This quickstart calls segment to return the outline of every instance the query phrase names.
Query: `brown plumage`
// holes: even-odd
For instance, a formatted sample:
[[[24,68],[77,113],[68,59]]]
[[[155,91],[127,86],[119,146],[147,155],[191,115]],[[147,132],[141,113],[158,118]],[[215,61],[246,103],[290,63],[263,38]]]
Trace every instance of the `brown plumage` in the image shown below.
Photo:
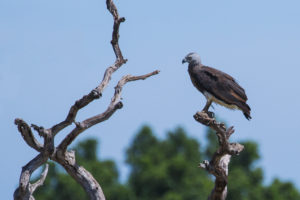
[[[187,62],[189,63],[188,71],[193,84],[201,93],[203,93],[207,100],[207,102],[203,110],[207,112],[212,102],[217,103],[231,109],[238,109],[242,111],[247,119],[251,119],[250,112],[251,110],[249,106],[246,102],[248,98],[247,97],[243,88],[229,75],[219,70],[206,66],[202,65],[199,55],[195,53],[189,53],[185,58],[182,63]]]

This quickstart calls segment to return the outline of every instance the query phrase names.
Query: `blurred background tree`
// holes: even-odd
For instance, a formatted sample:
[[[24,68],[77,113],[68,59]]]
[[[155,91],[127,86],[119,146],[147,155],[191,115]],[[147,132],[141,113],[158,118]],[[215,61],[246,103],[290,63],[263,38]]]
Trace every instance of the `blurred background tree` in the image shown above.
[[[101,185],[108,200],[202,200],[206,199],[213,186],[213,181],[209,175],[203,170],[197,167],[198,163],[204,159],[209,159],[212,155],[217,145],[215,133],[208,129],[206,135],[207,139],[207,143],[204,147],[195,139],[188,136],[182,128],[178,128],[168,133],[165,139],[158,139],[149,126],[143,126],[134,138],[126,152],[126,161],[130,168],[128,179],[125,183],[120,183],[118,170],[114,161],[110,160],[103,161],[98,159],[97,153],[98,143],[96,139],[88,139],[78,143],[75,147],[77,162],[91,172]],[[267,199],[278,200],[300,200],[300,194],[296,187],[290,182],[284,182],[278,179],[274,179],[270,185],[264,184],[263,170],[256,164],[260,157],[257,144],[252,141],[244,141],[245,149],[239,156],[233,157],[230,164],[228,196],[227,199],[234,200],[263,200]],[[35,196],[37,200],[48,200],[52,199],[63,200],[67,199],[76,200],[88,199],[82,188],[71,178],[65,174],[62,168],[51,163],[50,164],[49,172],[44,185],[36,191]]]
[[[206,199],[213,185],[212,182],[204,170],[197,168],[198,162],[204,158],[200,150],[200,145],[195,139],[189,138],[182,128],[178,128],[173,132],[169,132],[165,140],[158,140],[154,135],[149,127],[143,127],[139,133],[138,133],[127,151],[127,162],[131,169],[129,177],[129,186],[132,191],[138,200],[149,200],[153,199],[164,200],[185,200]]]

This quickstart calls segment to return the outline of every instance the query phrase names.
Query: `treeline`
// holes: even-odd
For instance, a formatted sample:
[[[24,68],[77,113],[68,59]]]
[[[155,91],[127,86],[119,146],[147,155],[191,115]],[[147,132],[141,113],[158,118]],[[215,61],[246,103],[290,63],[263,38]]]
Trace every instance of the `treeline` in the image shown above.
[[[98,142],[94,139],[88,139],[78,143],[75,147],[77,162],[91,172],[100,184],[108,200],[206,200],[213,186],[213,179],[205,171],[197,167],[198,163],[203,160],[211,157],[216,148],[217,142],[215,134],[209,130],[207,132],[207,145],[204,146],[195,139],[188,136],[183,129],[179,128],[168,133],[166,138],[162,140],[157,138],[149,127],[144,126],[135,137],[126,152],[126,162],[130,168],[128,180],[123,184],[119,182],[119,173],[116,165],[113,160],[98,160],[97,152]],[[300,200],[300,194],[296,187],[290,182],[284,182],[278,179],[274,179],[270,185],[264,185],[264,171],[255,163],[259,160],[258,145],[254,142],[250,141],[242,142],[245,146],[245,150],[239,156],[235,156],[230,164],[228,196],[227,199],[232,200]],[[50,162],[50,168],[45,184],[36,191],[35,196],[37,200],[79,200],[88,199],[82,188],[59,167]]]

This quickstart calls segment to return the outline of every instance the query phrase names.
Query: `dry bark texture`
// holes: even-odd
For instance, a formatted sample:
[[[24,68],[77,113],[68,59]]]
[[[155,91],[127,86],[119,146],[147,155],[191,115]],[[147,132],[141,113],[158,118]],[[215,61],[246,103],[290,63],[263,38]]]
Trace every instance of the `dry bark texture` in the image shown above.
[[[228,166],[232,155],[238,155],[244,148],[244,146],[238,143],[229,143],[229,138],[234,132],[233,126],[226,129],[224,123],[218,123],[215,119],[210,117],[206,112],[202,111],[203,112],[197,112],[194,116],[195,120],[211,128],[216,131],[217,139],[218,137],[219,147],[214,154],[211,160],[209,161],[206,160],[199,164],[199,168],[200,167],[206,170],[215,177],[215,186],[212,191],[207,200],[225,200],[227,195],[228,173]]]
[[[78,111],[93,101],[101,97],[104,89],[105,89],[111,79],[112,74],[128,61],[124,59],[118,43],[119,39],[119,28],[121,23],[125,21],[125,18],[119,16],[118,11],[112,0],[106,0],[107,8],[112,15],[114,20],[111,44],[116,56],[116,59],[114,63],[106,69],[104,76],[100,84],[88,94],[75,102],[70,109],[65,120],[47,129],[33,124],[30,127],[24,120],[17,118],[15,121],[19,131],[27,144],[40,153],[37,156],[25,165],[22,170],[19,182],[19,187],[14,191],[14,200],[34,200],[33,194],[36,189],[43,184],[48,172],[48,165],[46,164],[45,168],[39,180],[35,183],[30,183],[30,177],[35,170],[46,163],[49,159],[58,163],[63,166],[67,173],[73,177],[84,189],[88,195],[93,200],[104,200],[105,198],[104,194],[99,184],[91,174],[81,166],[76,163],[75,152],[67,150],[68,146],[75,140],[77,136],[89,128],[108,119],[114,114],[116,110],[121,109],[123,105],[121,101],[121,94],[123,86],[129,81],[143,80],[151,76],[158,74],[158,70],[152,72],[144,75],[138,76],[126,75],[120,80],[115,88],[115,92],[106,110],[102,113],[86,119],[80,122],[76,122],[76,118]],[[54,146],[54,138],[61,130],[73,124],[75,124],[74,128],[61,142],[58,146]],[[39,143],[36,139],[32,131],[33,128],[44,140],[43,144]]]

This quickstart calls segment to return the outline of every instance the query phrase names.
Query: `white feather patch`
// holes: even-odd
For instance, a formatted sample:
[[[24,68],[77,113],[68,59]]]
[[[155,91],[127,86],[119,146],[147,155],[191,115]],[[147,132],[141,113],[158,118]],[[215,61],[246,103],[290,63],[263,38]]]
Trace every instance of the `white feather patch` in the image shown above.
[[[209,102],[209,100],[213,101],[213,102],[223,106],[230,109],[238,109],[240,110],[240,108],[239,108],[235,105],[233,105],[227,104],[221,100],[218,99],[214,96],[208,92],[207,93],[205,90],[204,95]]]

